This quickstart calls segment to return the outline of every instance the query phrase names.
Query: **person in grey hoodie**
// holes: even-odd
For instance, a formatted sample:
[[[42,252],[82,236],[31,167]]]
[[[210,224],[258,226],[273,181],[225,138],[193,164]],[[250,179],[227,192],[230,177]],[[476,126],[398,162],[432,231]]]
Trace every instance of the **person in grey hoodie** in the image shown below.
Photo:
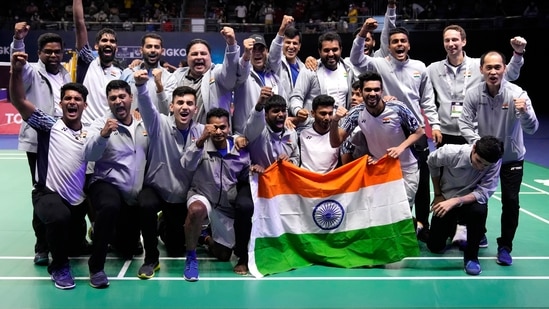
[[[526,91],[520,87],[504,79],[506,67],[505,55],[497,51],[489,51],[480,57],[480,69],[484,79],[483,83],[467,91],[463,104],[463,111],[458,121],[462,135],[469,143],[473,143],[480,138],[487,135],[494,136],[504,142],[504,151],[500,173],[502,211],[501,218],[501,235],[497,238],[498,250],[496,263],[507,267],[512,264],[511,252],[513,248],[513,241],[519,222],[519,194],[523,176],[524,157],[526,152],[522,133],[533,134],[537,131],[539,124],[531,101]],[[478,131],[474,129],[477,121]]]
[[[160,112],[153,102],[147,84],[149,78],[147,70],[137,70],[134,74],[135,84],[137,89],[138,105],[150,142],[143,188],[138,196],[139,214],[139,220],[144,243],[145,259],[138,272],[138,277],[144,279],[150,279],[160,267],[159,259],[157,222],[158,218],[157,214],[162,210],[162,217],[165,224],[165,231],[162,238],[169,256],[183,256],[185,248],[184,223],[187,212],[186,201],[186,195],[192,179],[192,174],[181,168],[179,161],[190,144],[201,136],[205,126],[192,119],[196,112],[196,91],[188,86],[181,86],[174,89],[169,107],[170,115],[168,116]]]
[[[131,259],[139,236],[137,202],[137,197],[142,188],[144,177],[149,140],[148,133],[142,120],[135,119],[130,111],[133,98],[130,85],[126,82],[121,80],[113,80],[107,84],[106,95],[110,110],[105,116],[96,119],[89,128],[89,136],[84,151],[86,161],[95,161],[94,172],[90,180],[89,197],[96,214],[94,227],[93,250],[88,262],[90,274],[90,285],[95,288],[106,288],[110,283],[104,271],[104,266],[109,243],[113,243],[124,259]]]

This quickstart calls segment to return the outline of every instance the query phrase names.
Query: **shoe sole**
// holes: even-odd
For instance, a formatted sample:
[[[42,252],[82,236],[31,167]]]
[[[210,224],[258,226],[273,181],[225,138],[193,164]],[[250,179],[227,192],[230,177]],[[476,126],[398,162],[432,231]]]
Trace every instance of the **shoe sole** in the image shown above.
[[[150,279],[154,277],[156,271],[160,270],[160,264],[153,269],[153,273],[150,275],[148,275],[144,273],[138,273],[137,277],[141,279]]]
[[[63,286],[59,285],[56,283],[55,282],[55,287],[59,289],[64,290],[72,289],[77,285],[75,284],[68,286]]]
[[[43,259],[39,259],[34,261],[34,264],[40,266],[48,266],[49,264],[49,258],[45,258]]]
[[[511,263],[506,263],[499,260],[496,260],[496,262],[498,265],[505,266],[510,266],[512,265],[512,261]]]
[[[479,273],[470,273],[464,268],[465,273],[472,276],[476,276],[482,273],[482,269]]]
[[[94,288],[99,289],[103,289],[109,287],[110,283],[105,284],[101,285],[95,285],[90,282],[89,285]]]
[[[485,245],[481,244],[480,243],[479,248],[487,248],[490,246],[487,244],[483,244]]]
[[[189,282],[195,282],[199,280],[198,278],[194,277],[188,278],[184,276],[184,279]]]

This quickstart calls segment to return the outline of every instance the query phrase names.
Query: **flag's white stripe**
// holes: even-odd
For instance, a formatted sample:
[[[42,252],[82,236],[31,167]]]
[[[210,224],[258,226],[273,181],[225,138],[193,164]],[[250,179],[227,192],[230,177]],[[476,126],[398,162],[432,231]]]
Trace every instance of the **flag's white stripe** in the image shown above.
[[[390,224],[412,217],[402,179],[362,188],[359,191],[339,194],[326,198],[303,198],[296,194],[279,195],[269,199],[259,198],[255,201],[254,224],[263,227],[257,230],[256,238],[265,237],[277,237],[284,233],[302,234],[307,233],[332,233],[348,231]],[[317,205],[326,200],[336,200],[344,209],[343,220],[337,229],[327,230],[318,227],[313,217],[313,211]]]

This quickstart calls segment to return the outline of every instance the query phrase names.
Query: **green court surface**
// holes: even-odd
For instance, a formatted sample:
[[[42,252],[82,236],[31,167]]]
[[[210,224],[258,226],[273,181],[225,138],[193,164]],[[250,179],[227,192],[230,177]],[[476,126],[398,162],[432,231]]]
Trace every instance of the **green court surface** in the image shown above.
[[[0,212],[0,289],[3,295],[0,308],[264,308],[385,308],[389,307],[410,308],[504,308],[549,307],[549,241],[549,169],[526,162],[521,197],[520,225],[514,243],[513,266],[503,267],[495,264],[496,238],[499,234],[499,219],[501,208],[498,191],[489,202],[488,233],[489,247],[480,251],[480,260],[483,270],[482,275],[474,277],[466,275],[463,270],[462,252],[454,248],[441,255],[430,254],[422,242],[420,256],[377,268],[343,269],[318,266],[304,268],[259,279],[233,274],[231,262],[219,262],[200,252],[200,280],[194,283],[186,282],[182,275],[184,259],[167,258],[161,244],[161,269],[152,280],[140,280],[135,275],[143,261],[141,256],[124,262],[113,255],[107,261],[106,270],[112,284],[106,289],[98,290],[88,286],[87,257],[72,258],[71,262],[77,285],[75,289],[63,291],[55,288],[45,267],[32,265],[34,236],[31,226],[30,179],[26,158],[22,152],[1,150],[0,155]]]

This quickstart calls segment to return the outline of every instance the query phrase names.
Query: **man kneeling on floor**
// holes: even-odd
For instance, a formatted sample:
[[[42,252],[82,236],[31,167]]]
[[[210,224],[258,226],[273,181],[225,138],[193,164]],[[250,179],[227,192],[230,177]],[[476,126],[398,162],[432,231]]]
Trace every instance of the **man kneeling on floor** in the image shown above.
[[[503,143],[493,136],[484,136],[473,145],[453,145],[449,144],[439,148],[430,154],[427,161],[431,174],[435,197],[433,201],[431,211],[433,212],[430,238],[427,244],[429,250],[435,253],[441,253],[445,250],[447,240],[454,232],[457,221],[467,223],[467,244],[464,250],[464,271],[470,275],[480,275],[481,269],[478,258],[479,244],[484,232],[487,215],[487,202],[497,188],[503,152]]]
[[[212,234],[206,242],[212,254],[221,261],[229,261],[234,247],[243,245],[238,243],[242,238],[235,238],[236,224],[236,219],[239,215],[239,209],[237,191],[237,183],[247,182],[250,172],[263,172],[263,168],[257,165],[250,166],[250,156],[246,150],[240,149],[239,142],[230,136],[229,112],[221,108],[213,108],[207,114],[207,123],[204,128],[203,135],[194,143],[190,145],[181,159],[181,163],[184,169],[195,174],[188,195],[187,205],[188,211],[185,223],[185,234],[187,253],[184,272],[184,278],[188,281],[197,281],[199,277],[198,261],[196,254],[196,248],[203,224],[210,223]],[[251,212],[248,219],[251,220]]]

